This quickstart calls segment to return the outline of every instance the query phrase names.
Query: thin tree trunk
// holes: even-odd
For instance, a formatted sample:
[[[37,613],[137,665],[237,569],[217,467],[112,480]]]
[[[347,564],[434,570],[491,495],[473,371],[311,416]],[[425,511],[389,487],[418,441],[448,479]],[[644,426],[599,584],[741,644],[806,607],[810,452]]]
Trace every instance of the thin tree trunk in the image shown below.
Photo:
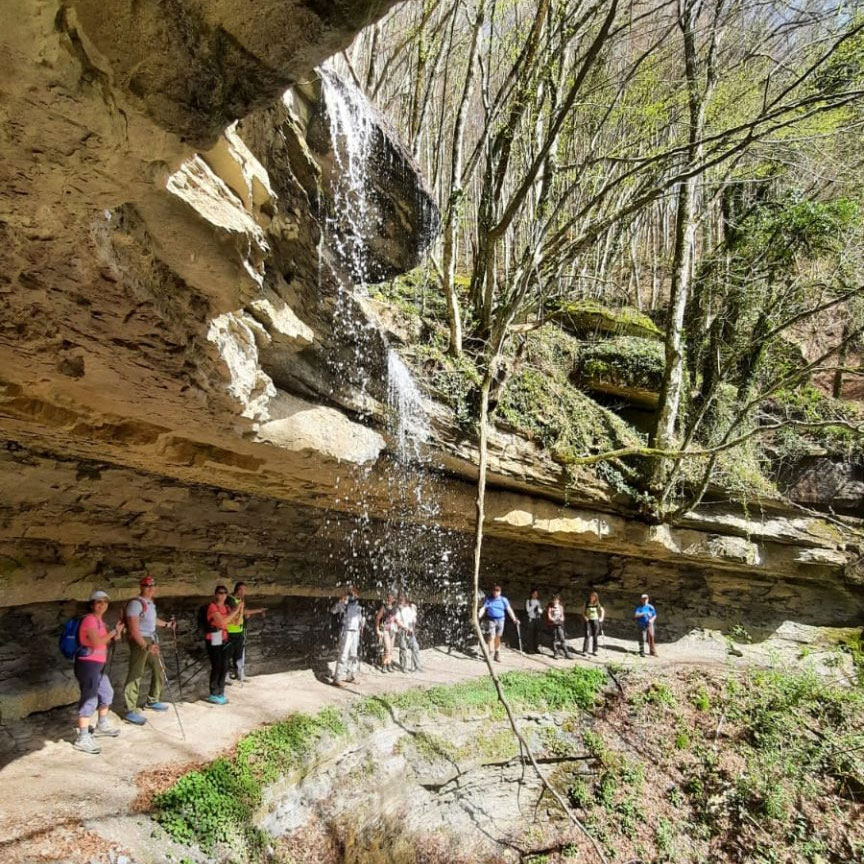
[[[474,80],[480,34],[484,20],[485,4],[481,3],[473,26],[466,72],[453,130],[448,200],[443,229],[443,253],[442,260],[443,282],[442,288],[446,299],[450,334],[449,353],[456,358],[461,355],[463,338],[460,306],[455,284],[456,258],[456,238],[463,206],[464,190],[462,184],[462,168],[464,141],[464,128]]]
[[[498,697],[504,709],[513,732],[519,744],[522,761],[530,763],[545,790],[551,795],[573,823],[588,838],[601,864],[609,864],[597,841],[572,811],[562,797],[551,785],[542,772],[520,728],[495,670],[478,618],[478,609],[480,601],[480,572],[484,531],[486,478],[488,466],[488,444],[489,396],[500,354],[500,349],[495,351],[490,361],[482,382],[479,424],[479,461],[477,486],[475,540],[473,562],[473,582],[472,603],[470,611],[472,626]]]
[[[659,450],[673,450],[676,444],[676,433],[685,384],[684,325],[692,277],[697,225],[695,218],[697,184],[700,174],[694,173],[680,184],[678,189],[673,261],[670,290],[670,298],[665,341],[665,365],[652,444]],[[717,41],[716,27],[722,0],[718,0],[714,21],[715,29],[706,63],[707,71],[704,89],[701,84],[695,31],[699,7],[699,0],[686,0],[679,14],[679,24],[683,36],[685,71],[687,81],[690,128],[688,138],[688,169],[695,168],[703,158],[701,141],[704,136],[706,107],[714,85],[712,60]],[[651,488],[659,495],[665,489],[669,466],[665,459],[657,459],[652,467]],[[662,518],[663,502],[658,500],[660,514]]]
[[[833,376],[832,394],[835,399],[842,399],[843,380],[844,368],[846,364],[848,353],[848,339],[851,326],[847,323],[844,327],[841,347],[838,356],[838,364]]]

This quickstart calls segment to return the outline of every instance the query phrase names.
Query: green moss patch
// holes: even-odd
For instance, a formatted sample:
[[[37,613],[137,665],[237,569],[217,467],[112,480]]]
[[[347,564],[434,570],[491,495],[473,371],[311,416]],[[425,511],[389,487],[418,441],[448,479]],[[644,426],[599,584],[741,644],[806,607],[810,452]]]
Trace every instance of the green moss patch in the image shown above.
[[[548,325],[529,337],[524,359],[502,391],[496,413],[496,422],[504,421],[509,427],[548,450],[556,461],[567,465],[575,456],[643,443],[639,434],[612,412],[598,404],[574,385],[569,376],[580,355],[580,342],[553,325]]]
[[[612,336],[632,336],[655,340],[663,340],[663,333],[648,316],[631,307],[610,308],[592,300],[579,300],[565,303],[549,311],[550,316],[573,334],[583,337]]]
[[[262,838],[252,822],[254,812],[261,802],[264,787],[297,768],[325,737],[341,737],[348,731],[339,712],[328,708],[313,716],[298,714],[292,715],[279,723],[256,730],[239,741],[233,755],[219,758],[202,769],[185,774],[172,787],[154,797],[155,818],[175,841],[198,844],[203,850],[210,850],[219,844],[254,850],[260,847]]]
[[[587,346],[580,352],[575,372],[578,380],[595,389],[608,385],[620,390],[628,389],[658,393],[662,384],[665,362],[663,346],[658,342],[637,337],[627,336],[612,339]]]

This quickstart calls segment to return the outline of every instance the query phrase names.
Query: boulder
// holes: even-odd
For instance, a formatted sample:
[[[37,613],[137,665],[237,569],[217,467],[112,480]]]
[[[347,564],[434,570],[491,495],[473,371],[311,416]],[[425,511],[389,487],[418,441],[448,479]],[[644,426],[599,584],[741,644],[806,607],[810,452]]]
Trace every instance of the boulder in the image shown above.
[[[355,281],[366,283],[381,282],[414,268],[436,235],[440,225],[440,215],[431,192],[427,187],[413,158],[388,123],[353,84],[328,71],[321,71],[318,80],[301,91],[310,104],[306,138],[311,152],[320,167],[327,211],[326,224],[339,235],[343,261]]]
[[[837,512],[860,516],[864,511],[864,461],[850,461],[822,456],[807,456],[798,460],[783,472],[779,485],[784,494],[797,503],[821,509],[830,509]]]
[[[665,363],[662,342],[635,336],[622,336],[598,342],[587,346],[580,351],[577,365],[573,372],[573,378],[576,384],[586,390],[612,395],[637,405],[650,408],[657,407]]]

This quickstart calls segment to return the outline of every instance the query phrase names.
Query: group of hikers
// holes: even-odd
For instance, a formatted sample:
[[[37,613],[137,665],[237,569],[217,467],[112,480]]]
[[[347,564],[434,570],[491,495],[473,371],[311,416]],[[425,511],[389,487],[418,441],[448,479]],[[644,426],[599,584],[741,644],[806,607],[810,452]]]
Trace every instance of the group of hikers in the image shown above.
[[[418,617],[416,604],[410,601],[406,594],[395,595],[389,592],[376,613],[374,622],[379,652],[379,666],[383,673],[395,673],[394,648],[399,648],[399,667],[402,672],[421,672],[419,644],[416,637],[416,630]],[[355,681],[359,660],[360,639],[365,625],[365,616],[355,588],[351,586],[330,611],[341,619],[338,653],[332,683],[337,686]]]
[[[123,691],[126,722],[140,726],[148,722],[140,705],[141,683],[149,671],[150,679],[143,709],[159,712],[168,711],[170,706],[162,701],[162,691],[167,675],[156,628],[171,630],[176,653],[176,618],[164,619],[158,616],[155,600],[156,584],[153,576],[147,575],[140,580],[138,595],[126,604],[116,625],[110,631],[103,619],[111,598],[105,591],[95,589],[90,596],[88,613],[80,619],[74,619],[74,633],[61,635],[61,651],[64,638],[73,638],[74,645],[67,655],[74,659],[74,671],[80,690],[75,748],[86,753],[97,754],[102,750],[96,738],[117,737],[121,731],[108,723],[108,714],[114,695],[107,670],[109,646],[126,635],[129,646],[129,663]],[[245,677],[245,631],[248,618],[265,613],[265,609],[247,609],[245,600],[246,584],[238,581],[231,596],[224,585],[217,585],[212,600],[199,609],[198,624],[211,667],[207,701],[218,706],[228,703],[224,693],[228,672],[242,683]],[[93,724],[94,712],[98,720]]]
[[[97,739],[118,737],[120,730],[109,723],[108,716],[114,693],[107,670],[110,646],[125,636],[129,645],[129,663],[123,690],[126,722],[141,726],[148,721],[143,711],[167,712],[170,706],[162,701],[162,689],[168,678],[157,632],[160,627],[171,631],[176,656],[176,618],[159,618],[155,601],[156,583],[153,575],[142,577],[138,596],[127,602],[116,624],[110,631],[104,619],[111,597],[103,590],[94,590],[90,596],[87,615],[68,621],[59,644],[64,654],[74,660],[74,672],[80,688],[75,749],[97,755],[101,749]],[[198,632],[204,643],[210,666],[208,703],[226,705],[225,687],[228,675],[242,683],[245,677],[246,630],[248,619],[267,610],[247,608],[245,583],[239,581],[230,595],[225,585],[217,585],[212,598],[198,609]],[[406,594],[387,593],[374,618],[378,665],[383,674],[397,671],[394,658],[397,647],[401,672],[422,672],[417,634],[418,608]],[[332,683],[339,687],[355,681],[359,663],[359,650],[366,617],[355,587],[349,587],[330,612],[339,619],[339,643]],[[540,650],[541,634],[547,634],[555,657],[571,658],[566,636],[564,607],[558,593],[544,606],[537,590],[532,590],[525,604],[527,651],[536,655]],[[521,621],[497,584],[489,595],[483,597],[476,613],[491,656],[500,663],[500,646],[507,616],[515,623],[521,650],[522,644]],[[584,628],[583,655],[597,655],[606,615],[597,592],[590,592],[582,613]],[[656,657],[655,624],[657,613],[647,594],[643,594],[633,616],[639,631],[640,655],[645,656],[645,646]],[[149,671],[150,679],[142,709],[140,698],[142,682]]]
[[[553,653],[553,659],[570,659],[573,655],[567,643],[564,607],[559,594],[555,594],[544,608],[537,589],[533,589],[525,603],[525,612],[527,651],[532,654],[540,653],[541,634],[547,634]],[[488,651],[495,661],[500,662],[500,648],[506,617],[510,618],[516,626],[521,650],[522,644],[521,623],[508,599],[502,595],[501,585],[494,585],[491,596],[484,597],[478,611],[481,627],[486,637]],[[582,612],[584,636],[581,654],[586,657],[590,651],[593,656],[597,656],[605,618],[605,610],[596,591],[590,591]],[[639,652],[644,658],[646,643],[652,656],[656,656],[655,635],[655,624],[657,613],[647,594],[643,594],[633,616],[639,633]]]

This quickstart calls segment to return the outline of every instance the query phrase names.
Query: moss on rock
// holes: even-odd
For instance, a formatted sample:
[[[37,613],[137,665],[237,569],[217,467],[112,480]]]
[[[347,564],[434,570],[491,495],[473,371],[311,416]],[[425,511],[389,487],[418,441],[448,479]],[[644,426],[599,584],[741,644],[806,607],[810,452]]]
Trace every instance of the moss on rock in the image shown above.
[[[611,308],[592,300],[578,300],[564,303],[552,310],[550,317],[557,321],[568,331],[579,336],[630,336],[662,341],[663,333],[647,315],[631,307]]]
[[[600,392],[610,392],[641,404],[656,404],[662,382],[665,362],[663,348],[659,342],[632,336],[624,336],[590,345],[581,350],[574,371],[576,379],[581,385]]]

